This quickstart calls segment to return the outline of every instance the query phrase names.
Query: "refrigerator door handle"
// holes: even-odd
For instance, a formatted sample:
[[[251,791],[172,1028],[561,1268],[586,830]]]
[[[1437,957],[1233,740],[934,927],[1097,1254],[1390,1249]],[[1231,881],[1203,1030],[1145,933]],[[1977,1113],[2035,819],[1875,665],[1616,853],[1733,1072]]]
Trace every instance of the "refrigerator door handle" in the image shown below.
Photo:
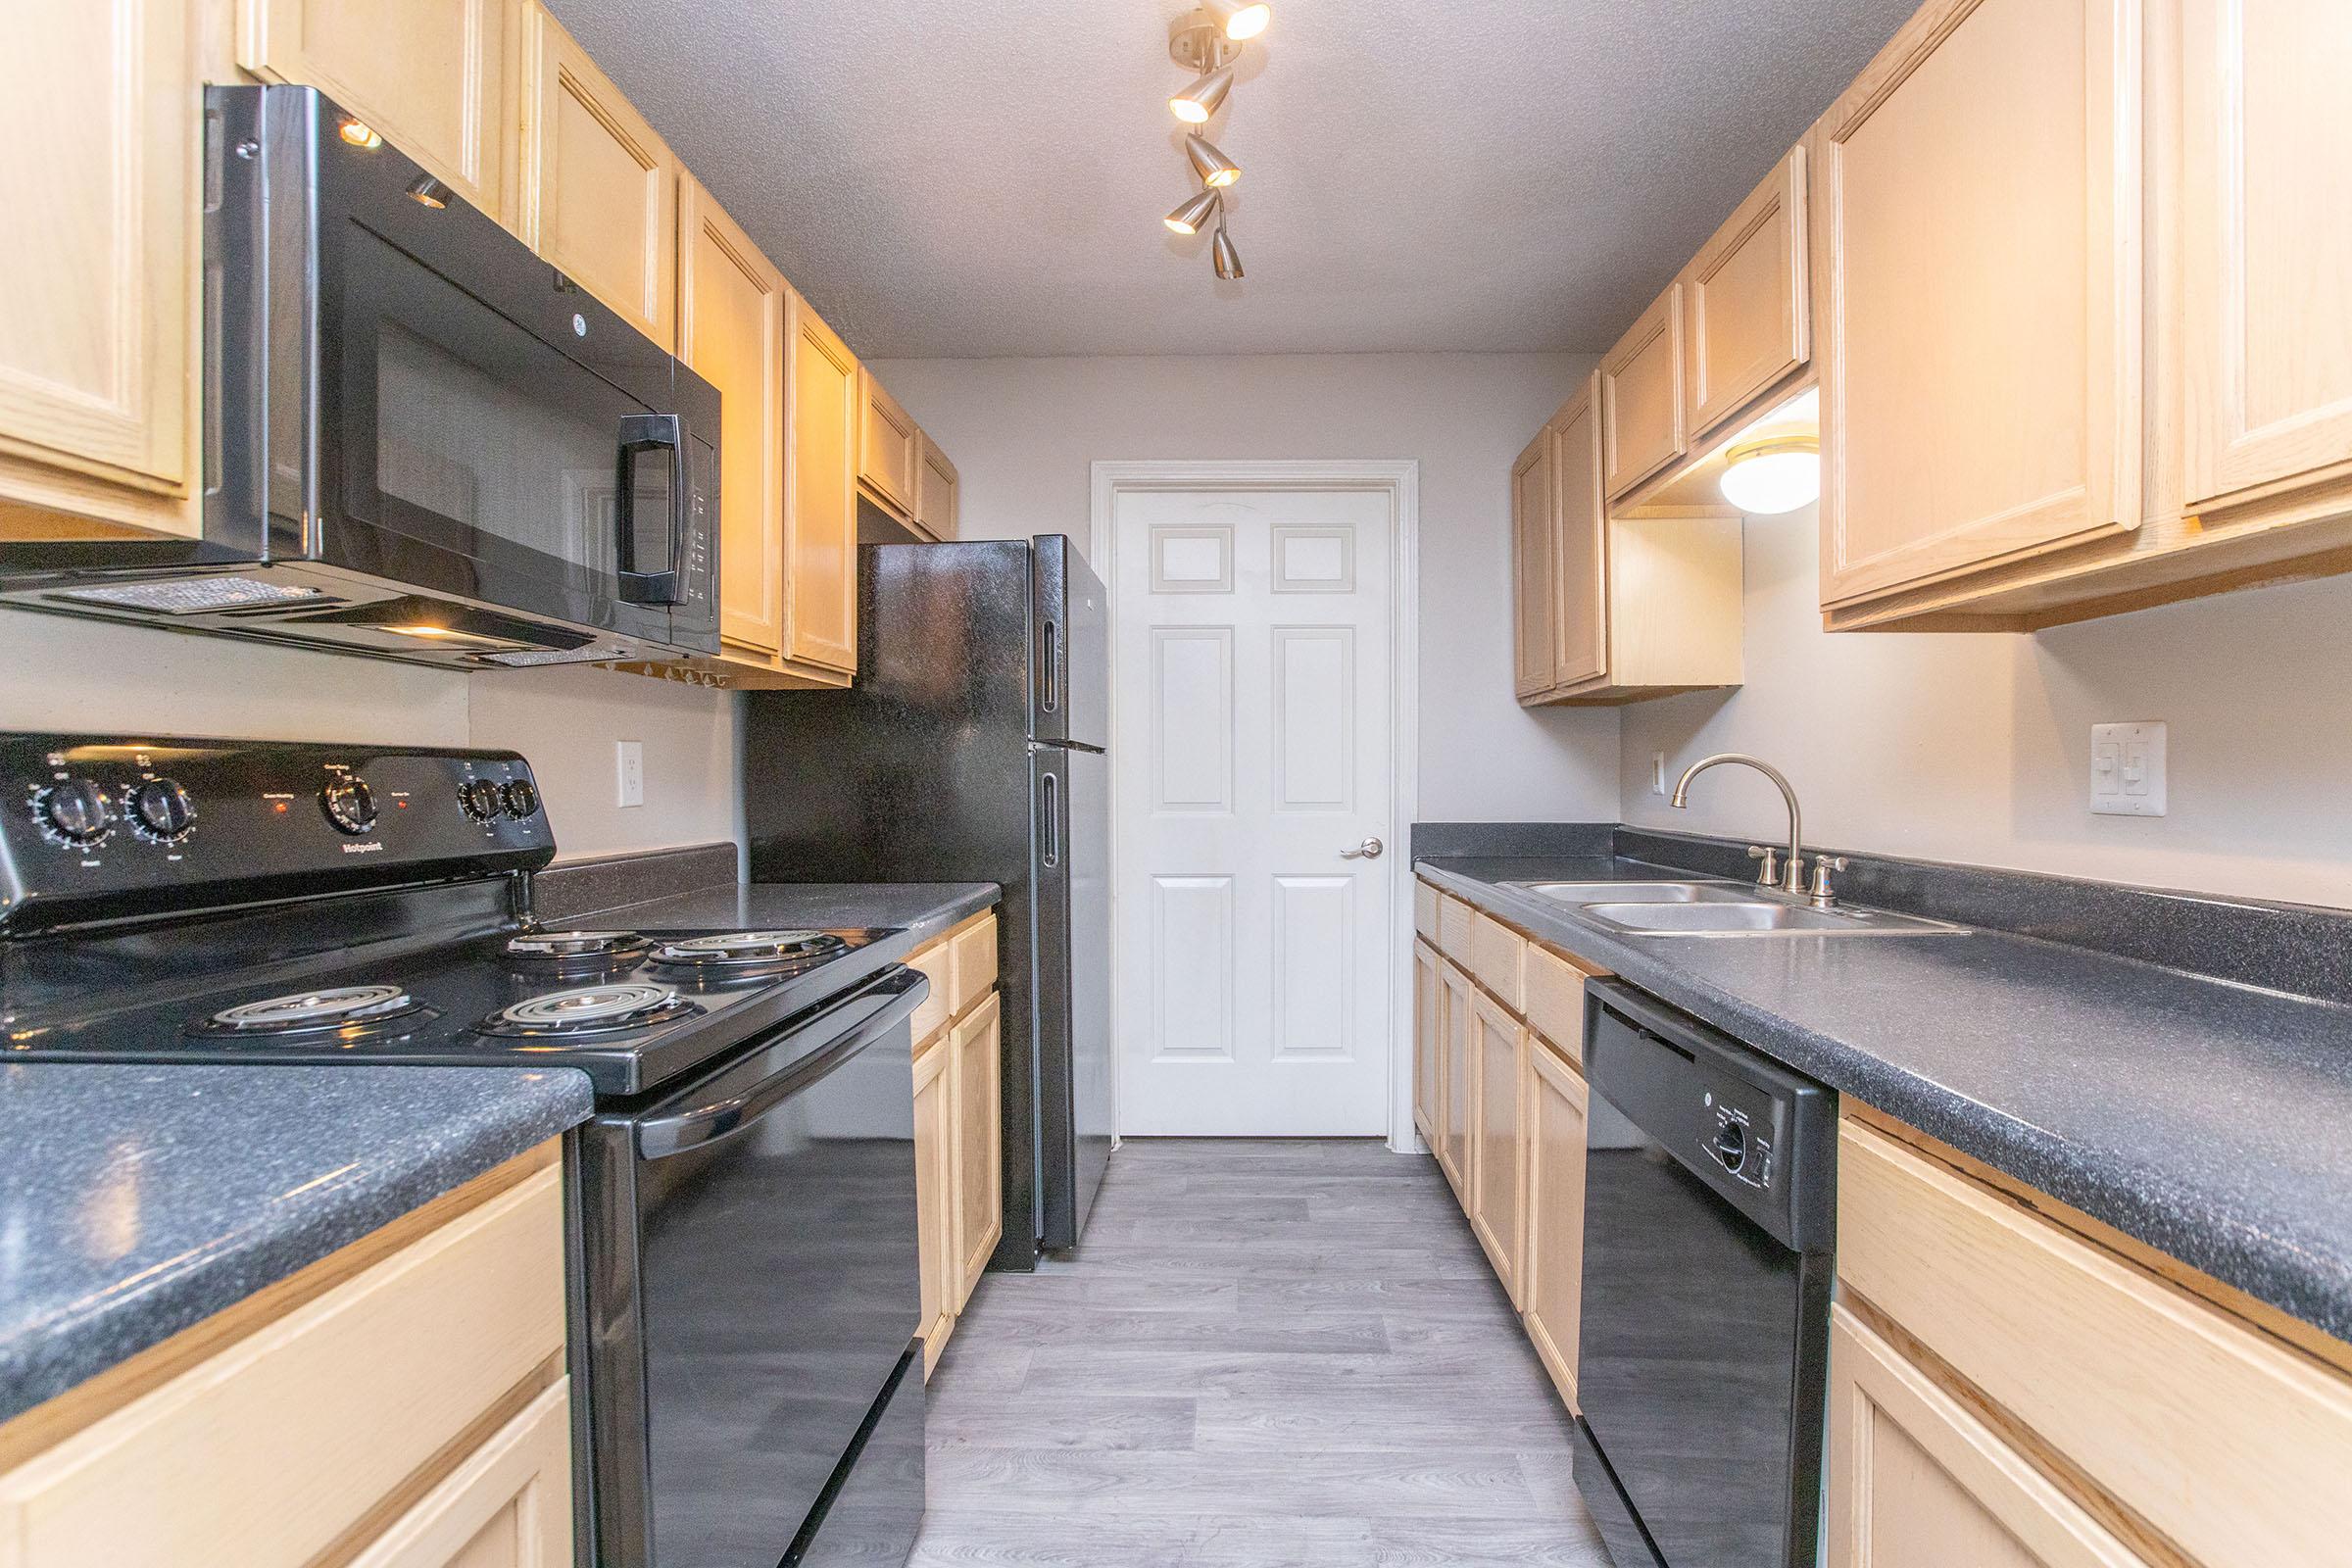
[[[1062,660],[1060,630],[1055,620],[1048,619],[1043,622],[1042,635],[1041,703],[1042,710],[1050,713],[1057,710],[1059,704],[1061,663]]]
[[[1046,772],[1040,778],[1042,863],[1046,869],[1056,868],[1060,863],[1061,838],[1059,799],[1060,787],[1057,773]]]

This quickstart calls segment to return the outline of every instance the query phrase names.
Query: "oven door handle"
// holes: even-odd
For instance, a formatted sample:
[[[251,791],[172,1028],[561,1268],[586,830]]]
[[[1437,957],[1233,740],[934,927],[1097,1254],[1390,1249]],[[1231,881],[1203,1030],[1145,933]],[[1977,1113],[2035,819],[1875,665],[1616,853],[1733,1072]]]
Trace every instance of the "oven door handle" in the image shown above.
[[[797,1094],[813,1085],[903,1025],[929,994],[929,981],[918,969],[903,968],[885,976],[841,1011],[856,1014],[844,1032],[785,1070],[759,1081],[740,1093],[723,1094],[674,1113],[651,1117],[637,1124],[636,1141],[639,1157],[652,1161],[707,1145],[746,1128]],[[724,1076],[710,1087],[720,1092],[729,1087]]]
[[[690,504],[679,416],[672,414],[626,415],[619,423],[615,508],[616,544],[615,555],[620,599],[628,603],[668,606],[679,601],[679,556],[686,533]],[[669,538],[664,570],[639,571],[636,554],[635,481],[638,462],[649,453],[667,452],[670,466]]]

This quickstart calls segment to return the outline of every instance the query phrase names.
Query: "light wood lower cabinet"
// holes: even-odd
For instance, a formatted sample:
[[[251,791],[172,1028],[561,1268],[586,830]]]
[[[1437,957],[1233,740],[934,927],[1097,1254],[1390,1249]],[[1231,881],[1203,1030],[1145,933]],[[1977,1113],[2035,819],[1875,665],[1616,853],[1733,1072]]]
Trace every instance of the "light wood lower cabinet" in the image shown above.
[[[2141,1561],[1959,1401],[1840,1305],[1832,1309],[1828,1400],[1827,1563],[1835,1568],[2139,1568]]]
[[[524,3],[519,199],[519,232],[539,255],[665,350],[676,345],[677,165],[667,145],[538,0]]]
[[[1443,1121],[1436,1151],[1438,1162],[1467,1211],[1474,1205],[1473,1145],[1478,1085],[1478,1060],[1471,1038],[1477,991],[1467,975],[1450,962],[1444,962],[1440,979],[1443,991],[1441,1059],[1443,1076],[1440,1094]]]
[[[1416,941],[1414,948],[1414,1121],[1421,1138],[1434,1150],[1440,1141],[1443,1122],[1442,1092],[1444,1065],[1442,1056],[1444,991],[1439,957],[1427,941]]]
[[[0,131],[19,152],[0,172],[0,194],[18,237],[0,250],[0,538],[28,540],[198,533],[195,336],[199,309],[201,85],[188,7],[179,0],[116,0],[112,3],[25,5],[9,11],[9,48],[0,62]]]
[[[921,1318],[926,1376],[936,1363],[1003,1235],[1003,1053],[996,912],[978,914],[924,946],[906,961],[931,979],[932,993],[915,1015],[914,1098]]]
[[[1576,1374],[1579,1340],[1589,1091],[1572,1058],[1551,1042],[1534,1036],[1528,1047],[1524,1089],[1527,1214],[1520,1299],[1526,1331],[1569,1409],[1578,1409]]]
[[[1472,1155],[1475,1165],[1471,1210],[1472,1227],[1514,1306],[1521,1304],[1519,1258],[1522,1247],[1524,1145],[1521,1133],[1521,1100],[1527,1049],[1526,1031],[1499,1003],[1481,993],[1475,997],[1470,1028],[1471,1051],[1476,1060],[1476,1104]]]
[[[564,1220],[559,1152],[551,1144],[470,1184],[0,1429],[0,1453],[19,1460],[0,1477],[0,1559],[14,1568],[103,1568],[169,1563],[177,1568],[296,1568],[329,1559],[381,1568],[560,1568],[572,1562]]]

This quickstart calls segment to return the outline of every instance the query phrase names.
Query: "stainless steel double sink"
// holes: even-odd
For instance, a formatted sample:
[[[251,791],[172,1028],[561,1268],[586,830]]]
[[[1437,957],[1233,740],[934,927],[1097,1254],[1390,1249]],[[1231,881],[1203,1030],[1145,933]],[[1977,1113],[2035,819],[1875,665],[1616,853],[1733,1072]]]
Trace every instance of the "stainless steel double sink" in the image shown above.
[[[1788,936],[1899,936],[1965,934],[1965,927],[1910,915],[1839,906],[1823,908],[1752,884],[1707,879],[1660,881],[1510,882],[1505,885],[1563,906],[1572,917],[1622,936],[1702,938]]]

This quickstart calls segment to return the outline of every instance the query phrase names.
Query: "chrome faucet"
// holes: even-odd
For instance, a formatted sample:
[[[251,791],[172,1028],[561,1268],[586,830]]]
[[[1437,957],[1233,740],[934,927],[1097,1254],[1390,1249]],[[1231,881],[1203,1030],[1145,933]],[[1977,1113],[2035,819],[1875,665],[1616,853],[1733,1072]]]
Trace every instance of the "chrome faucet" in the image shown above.
[[[1766,847],[1750,846],[1748,854],[1761,861],[1758,883],[1794,897],[1808,897],[1808,888],[1802,873],[1800,809],[1794,790],[1785,775],[1763,760],[1745,754],[1730,753],[1708,756],[1686,770],[1675,787],[1670,803],[1677,809],[1688,809],[1688,790],[1695,777],[1709,768],[1728,763],[1743,764],[1760,772],[1780,788],[1788,811],[1788,842],[1785,865],[1776,864],[1776,851]],[[1833,900],[1826,875],[1817,874],[1817,886],[1811,896],[1824,904]]]

